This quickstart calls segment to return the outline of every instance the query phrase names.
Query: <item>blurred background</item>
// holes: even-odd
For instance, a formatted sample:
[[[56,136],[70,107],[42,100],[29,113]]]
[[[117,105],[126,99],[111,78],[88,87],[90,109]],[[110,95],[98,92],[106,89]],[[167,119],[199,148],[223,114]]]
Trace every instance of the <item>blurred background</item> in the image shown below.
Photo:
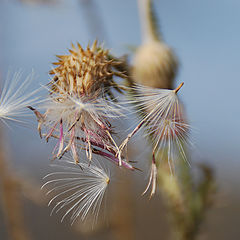
[[[234,0],[203,0],[199,1],[183,0],[155,0],[154,7],[160,21],[160,30],[164,37],[165,42],[174,49],[180,61],[180,68],[176,80],[178,84],[184,80],[185,84],[181,91],[181,97],[187,110],[188,117],[194,129],[192,136],[196,147],[192,153],[192,161],[208,163],[213,167],[217,182],[217,192],[214,206],[208,211],[205,222],[201,227],[199,239],[240,239],[240,231],[239,227],[240,217],[240,190],[239,186],[240,176],[239,141],[240,127],[239,123],[240,113],[239,101],[240,37],[239,25],[240,19],[240,1]],[[0,77],[3,82],[9,69],[17,70],[22,69],[27,76],[33,68],[37,76],[35,86],[49,82],[48,72],[51,68],[51,63],[55,61],[55,54],[66,54],[72,43],[80,42],[83,47],[97,39],[116,56],[121,56],[125,54],[132,54],[130,47],[137,47],[141,42],[141,36],[137,2],[132,0],[0,0]],[[50,217],[50,208],[47,208],[47,200],[39,189],[43,182],[42,177],[48,173],[49,157],[51,153],[52,146],[39,139],[36,129],[35,120],[27,127],[12,125],[12,129],[5,129],[6,147],[9,154],[11,169],[23,180],[25,192],[21,198],[23,202],[24,225],[29,239],[120,239],[125,233],[126,239],[167,239],[168,233],[167,217],[160,196],[156,196],[148,202],[147,197],[142,198],[141,193],[146,183],[143,173],[137,173],[131,178],[126,175],[126,179],[132,183],[126,188],[119,184],[118,191],[106,207],[106,220],[92,231],[88,224],[72,226],[66,221],[60,224],[60,217],[55,215]],[[7,228],[4,219],[4,209],[0,209],[0,239],[8,239]],[[118,209],[127,209],[119,215]],[[125,200],[118,204],[119,198]]]

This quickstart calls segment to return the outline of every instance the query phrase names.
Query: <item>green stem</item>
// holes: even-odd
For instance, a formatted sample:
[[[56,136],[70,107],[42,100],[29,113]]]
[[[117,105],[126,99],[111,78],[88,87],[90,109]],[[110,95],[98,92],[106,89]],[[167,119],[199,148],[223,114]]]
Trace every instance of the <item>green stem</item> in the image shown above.
[[[143,42],[156,41],[157,41],[161,40],[160,35],[158,31],[158,29],[156,17],[154,13],[152,4],[152,0],[138,0],[139,13],[141,25],[142,34],[142,38]]]

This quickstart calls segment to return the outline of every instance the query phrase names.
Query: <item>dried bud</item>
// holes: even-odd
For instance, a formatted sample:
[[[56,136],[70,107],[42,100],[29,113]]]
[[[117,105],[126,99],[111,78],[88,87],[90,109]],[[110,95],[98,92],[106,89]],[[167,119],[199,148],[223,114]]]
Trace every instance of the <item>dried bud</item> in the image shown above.
[[[173,89],[173,81],[176,74],[178,65],[176,57],[173,52],[168,46],[163,43],[159,41],[151,41],[144,44],[138,49],[134,58],[134,62],[133,67],[132,74],[134,81],[140,84],[151,87],[156,88],[160,88]]]

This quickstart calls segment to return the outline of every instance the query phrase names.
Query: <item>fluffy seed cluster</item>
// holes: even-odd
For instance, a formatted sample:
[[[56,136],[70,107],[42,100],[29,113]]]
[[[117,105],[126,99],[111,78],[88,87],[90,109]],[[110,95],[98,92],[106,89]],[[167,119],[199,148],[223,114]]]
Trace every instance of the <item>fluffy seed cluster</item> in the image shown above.
[[[159,89],[153,89],[145,87],[136,86],[136,103],[135,105],[143,112],[145,112],[145,116],[143,117],[142,122],[145,128],[148,136],[150,135],[154,143],[154,152],[159,151],[165,148],[169,148],[167,158],[168,158],[170,165],[170,160],[174,159],[173,154],[173,149],[170,148],[174,145],[170,142],[177,144],[179,152],[185,157],[183,149],[182,144],[187,142],[189,132],[189,128],[183,108],[183,106],[179,100],[177,94],[178,90],[182,87],[183,83],[175,90]]]
[[[116,61],[107,59],[108,51],[100,49],[95,41],[91,48],[87,47],[87,50],[84,51],[80,45],[76,49],[73,45],[73,50],[69,50],[70,55],[58,56],[60,60],[55,64],[60,65],[49,73],[55,74],[49,85],[50,95],[44,107],[47,110],[42,114],[34,108],[30,107],[36,114],[39,123],[38,128],[41,137],[43,134],[47,141],[52,137],[59,139],[54,150],[54,158],[60,158],[71,149],[76,164],[79,160],[77,153],[77,146],[86,152],[87,159],[91,160],[93,153],[102,156],[118,164],[118,159],[116,156],[118,152],[118,148],[112,136],[114,132],[111,125],[110,120],[122,116],[120,107],[106,98],[106,94],[112,96],[111,89],[120,89],[113,79],[113,75],[121,76],[121,73],[113,71],[114,65],[118,64]],[[124,166],[132,169],[132,166],[126,162],[122,164],[122,161],[119,162]],[[46,133],[42,134],[42,127],[46,127]]]
[[[173,90],[152,88],[139,85],[135,85],[131,90],[131,95],[133,99],[130,102],[137,108],[142,120],[128,136],[119,147],[119,154],[121,157],[121,152],[126,146],[130,139],[143,127],[145,130],[145,137],[152,140],[153,144],[152,159],[152,165],[150,177],[148,185],[144,193],[147,192],[152,183],[151,197],[155,193],[156,189],[157,171],[155,156],[156,154],[161,160],[167,159],[171,172],[174,167],[174,162],[176,159],[183,158],[186,162],[187,160],[184,147],[188,143],[190,127],[187,122],[183,107],[178,98],[177,93],[183,85],[183,83],[181,83],[178,88]]]

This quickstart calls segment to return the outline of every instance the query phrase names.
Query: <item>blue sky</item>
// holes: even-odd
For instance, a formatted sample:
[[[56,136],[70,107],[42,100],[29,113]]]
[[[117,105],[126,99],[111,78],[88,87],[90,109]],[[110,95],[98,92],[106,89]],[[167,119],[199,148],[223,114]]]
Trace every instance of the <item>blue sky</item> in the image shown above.
[[[240,79],[239,75],[240,67],[239,55],[240,51],[240,33],[239,29],[240,17],[240,0],[203,0],[199,1],[187,0],[156,0],[155,5],[160,21],[160,26],[165,40],[175,51],[181,62],[180,70],[176,82],[186,82],[181,92],[181,96],[186,107],[189,118],[196,131],[192,134],[196,141],[198,158],[212,162],[220,171],[231,173],[231,178],[238,179],[237,175],[239,167],[240,128],[239,124],[240,114],[239,99]],[[24,5],[15,0],[3,0],[0,4],[0,67],[2,78],[10,66],[15,69],[22,68],[27,74],[33,68],[39,77],[36,82],[46,83],[48,79],[47,73],[51,67],[51,62],[55,61],[55,54],[64,54],[69,47],[71,42],[81,42],[84,46],[95,39],[94,33],[90,32],[88,28],[88,22],[91,16],[85,13],[83,7],[75,0],[62,1],[55,6],[49,7],[41,5]],[[95,0],[95,4],[98,8],[102,23],[104,23],[104,36],[97,37],[105,42],[105,46],[111,49],[115,54],[120,55],[128,51],[126,45],[137,45],[141,44],[137,5],[135,0]],[[12,144],[17,148],[17,141],[22,137],[23,130],[16,130],[17,132]],[[31,137],[29,132],[27,141],[36,144],[39,140]]]

